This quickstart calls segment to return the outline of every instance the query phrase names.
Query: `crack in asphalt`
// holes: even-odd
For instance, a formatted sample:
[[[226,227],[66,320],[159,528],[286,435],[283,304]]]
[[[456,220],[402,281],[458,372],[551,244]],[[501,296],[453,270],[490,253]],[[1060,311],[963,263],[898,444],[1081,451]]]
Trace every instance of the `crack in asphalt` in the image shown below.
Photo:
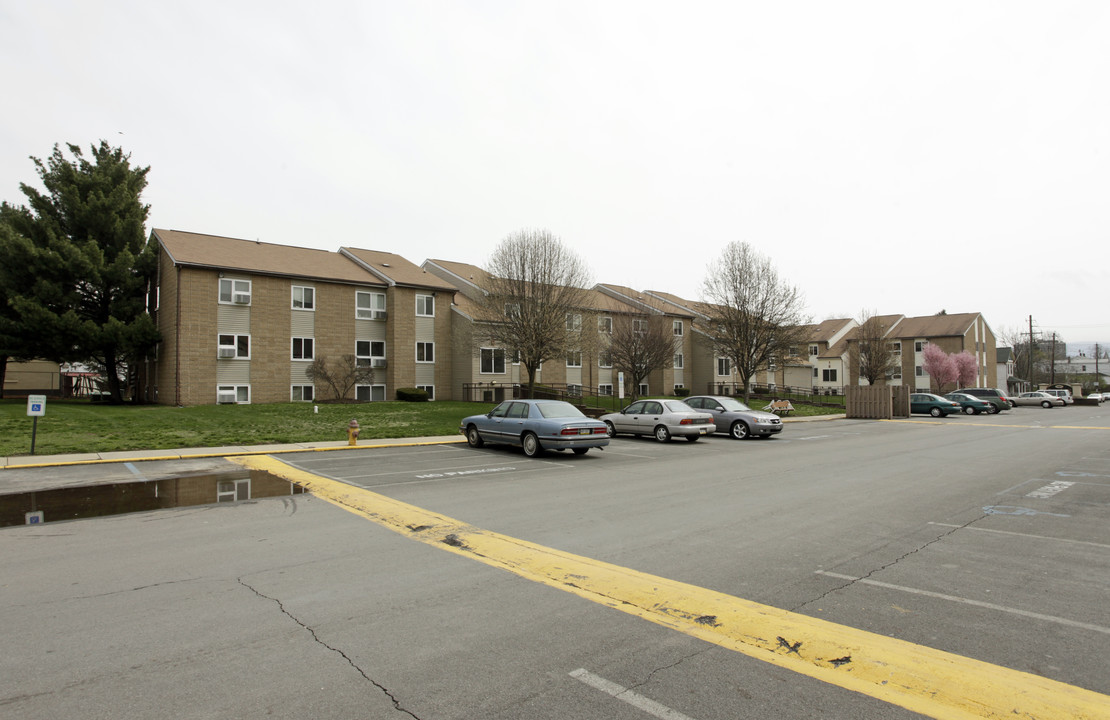
[[[907,552],[895,559],[877,568],[873,569],[862,576],[845,582],[840,585],[830,589],[814,598],[805,601],[791,608],[791,612],[800,612],[802,608],[813,603],[819,602],[831,595],[869,578],[878,573],[899,563],[910,556],[915,554],[959,531],[967,528],[973,524],[987,517],[985,513],[961,525],[950,529],[934,538]]]
[[[264,594],[246,582],[241,578],[237,578],[238,583],[252,592],[257,596],[275,603],[280,611],[309,633],[315,642],[343,658],[357,672],[367,681],[380,690],[391,702],[396,710],[417,720],[421,720],[418,716],[403,707],[397,697],[387,688],[367,675],[365,671],[361,668],[343,651],[330,645],[319,638],[314,629],[308,626],[287,610],[279,599]]]

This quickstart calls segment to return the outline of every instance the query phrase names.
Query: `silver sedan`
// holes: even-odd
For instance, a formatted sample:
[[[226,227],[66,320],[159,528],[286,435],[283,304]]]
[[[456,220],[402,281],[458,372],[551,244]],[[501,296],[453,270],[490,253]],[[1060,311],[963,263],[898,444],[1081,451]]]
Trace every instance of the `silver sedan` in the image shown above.
[[[727,433],[737,440],[752,437],[766,438],[783,431],[783,421],[773,413],[754,410],[739,400],[728,396],[694,396],[686,399],[686,403],[695,408],[707,411],[714,415],[716,432]]]
[[[692,443],[701,437],[713,433],[715,429],[713,415],[698,411],[681,401],[666,399],[649,399],[635,401],[620,412],[603,415],[600,419],[605,422],[610,437],[620,433],[636,435],[651,435],[661,442],[667,442],[674,436],[682,436]]]
[[[1045,408],[1060,407],[1065,406],[1065,400],[1061,397],[1055,396],[1042,391],[1034,391],[1030,392],[1020,393],[1017,397],[1012,398],[1016,405],[1021,406],[1040,406]]]

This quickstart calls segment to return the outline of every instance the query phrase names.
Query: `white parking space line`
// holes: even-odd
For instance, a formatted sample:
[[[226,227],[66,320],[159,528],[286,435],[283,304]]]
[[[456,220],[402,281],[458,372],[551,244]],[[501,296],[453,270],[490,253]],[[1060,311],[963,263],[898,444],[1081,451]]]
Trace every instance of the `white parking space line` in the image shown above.
[[[1089,541],[1060,538],[1032,534],[978,527],[944,523],[930,522],[929,524],[942,527],[959,528],[971,531],[1009,535],[1055,542],[1085,545],[1101,548],[1110,549],[1110,544],[1106,544]]]
[[[569,672],[570,676],[596,689],[600,690],[649,714],[662,720],[694,720],[688,716],[665,706],[586,670],[582,668]]]
[[[816,574],[918,595],[936,598],[968,605],[985,608],[1025,617],[1110,635],[1110,628],[1054,616],[1047,615],[965,598],[920,589],[886,583],[870,579],[818,570]]]

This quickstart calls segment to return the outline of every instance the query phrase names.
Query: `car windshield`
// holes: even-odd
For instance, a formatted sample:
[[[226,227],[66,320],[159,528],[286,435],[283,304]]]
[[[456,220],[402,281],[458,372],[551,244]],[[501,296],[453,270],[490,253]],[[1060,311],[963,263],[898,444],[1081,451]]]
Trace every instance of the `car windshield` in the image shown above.
[[[726,411],[751,411],[751,408],[742,402],[730,397],[723,397],[716,400],[723,406]]]
[[[664,404],[669,411],[678,413],[687,412],[693,412],[694,410],[684,402],[680,401],[666,401]]]
[[[578,418],[585,417],[583,413],[570,403],[558,401],[551,402],[537,403],[537,407],[544,418],[554,419],[561,418]]]

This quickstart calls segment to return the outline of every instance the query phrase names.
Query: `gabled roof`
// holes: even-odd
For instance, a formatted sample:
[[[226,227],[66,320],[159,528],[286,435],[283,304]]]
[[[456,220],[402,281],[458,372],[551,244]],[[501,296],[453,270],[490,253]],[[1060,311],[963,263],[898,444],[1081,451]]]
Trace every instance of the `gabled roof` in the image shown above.
[[[890,336],[902,338],[921,338],[963,336],[971,329],[975,321],[980,317],[980,313],[959,313],[908,318],[904,318],[894,329]]]
[[[484,291],[488,275],[483,269],[471,264],[438,259],[426,259],[422,267],[433,266],[433,271],[442,278],[446,274],[459,290]]]
[[[838,318],[836,319],[828,319],[814,325],[809,326],[810,330],[808,336],[808,342],[823,342],[832,344],[837,335],[845,331],[846,326],[854,322],[854,320],[845,318]]]
[[[694,316],[699,316],[704,319],[709,317],[710,307],[705,303],[685,299],[673,294],[661,291],[654,290],[650,290],[643,293],[646,295],[676,309],[671,312],[678,312]]]
[[[328,251],[172,230],[153,229],[152,236],[175,264],[188,266],[341,282],[374,285],[384,285],[381,280],[342,255]]]
[[[447,291],[455,291],[456,287],[400,256],[393,253],[356,248],[342,247],[340,253],[376,276],[390,286],[398,285],[415,286]]]

